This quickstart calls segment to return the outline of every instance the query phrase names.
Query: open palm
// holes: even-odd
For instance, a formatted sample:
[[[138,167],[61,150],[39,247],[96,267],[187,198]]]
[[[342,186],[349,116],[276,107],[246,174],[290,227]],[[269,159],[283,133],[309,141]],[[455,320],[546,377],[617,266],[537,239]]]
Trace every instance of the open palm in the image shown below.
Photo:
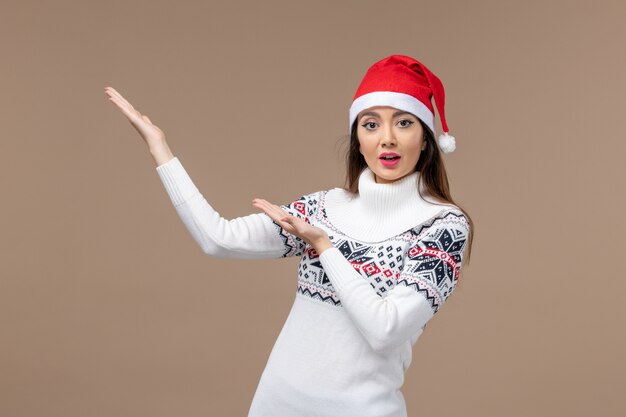
[[[165,138],[164,132],[158,127],[151,122],[147,115],[141,113],[137,110],[118,92],[112,87],[105,87],[105,92],[109,98],[122,112],[128,119],[135,129],[139,132],[143,139],[149,147],[153,145],[159,144],[164,142]]]
[[[314,247],[316,243],[328,237],[327,233],[322,229],[312,225],[303,220],[288,213],[278,206],[260,198],[253,199],[253,206],[261,209],[271,218],[275,221],[288,232],[299,237]]]

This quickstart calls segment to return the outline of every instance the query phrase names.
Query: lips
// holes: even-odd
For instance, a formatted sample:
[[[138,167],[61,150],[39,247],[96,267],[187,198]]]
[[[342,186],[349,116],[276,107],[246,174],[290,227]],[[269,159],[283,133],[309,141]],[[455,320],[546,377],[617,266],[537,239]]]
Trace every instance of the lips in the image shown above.
[[[379,155],[379,159],[382,165],[386,167],[392,167],[399,163],[401,157],[398,153],[394,152],[384,152]]]
[[[379,159],[392,160],[401,158],[400,157],[400,155],[398,153],[392,152],[384,152],[379,155]]]

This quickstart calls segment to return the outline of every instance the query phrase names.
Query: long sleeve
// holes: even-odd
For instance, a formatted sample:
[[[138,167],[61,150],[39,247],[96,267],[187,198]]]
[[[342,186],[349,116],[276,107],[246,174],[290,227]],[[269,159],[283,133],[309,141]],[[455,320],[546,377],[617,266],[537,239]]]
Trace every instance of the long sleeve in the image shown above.
[[[189,232],[205,254],[216,257],[245,259],[278,258],[297,255],[302,253],[303,243],[299,238],[288,233],[264,213],[256,213],[229,220],[223,218],[207,201],[199,191],[177,157],[155,168],[180,218]],[[280,206],[291,214],[301,216],[300,205],[294,203],[307,199],[303,196],[292,204]]]
[[[384,297],[379,296],[371,284],[366,281],[336,247],[324,250],[320,255],[320,261],[349,316],[373,349],[378,352],[383,352],[398,346],[423,330],[426,323],[430,320],[453,291],[458,280],[466,240],[468,235],[469,225],[465,216],[451,213],[447,216],[438,219],[427,229],[416,233],[416,238],[407,251],[402,271],[394,288],[386,293]]]

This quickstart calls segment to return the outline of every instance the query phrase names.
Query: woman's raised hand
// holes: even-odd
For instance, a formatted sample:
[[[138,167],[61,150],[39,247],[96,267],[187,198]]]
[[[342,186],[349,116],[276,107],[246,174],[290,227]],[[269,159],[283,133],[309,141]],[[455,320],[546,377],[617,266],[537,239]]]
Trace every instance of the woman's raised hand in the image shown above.
[[[286,231],[301,238],[315,249],[319,253],[328,248],[333,246],[328,237],[327,233],[322,229],[312,225],[303,220],[288,213],[278,206],[260,198],[256,198],[252,200],[254,206],[263,210],[268,216],[274,220]]]
[[[150,150],[157,165],[164,163],[173,158],[173,156],[166,142],[164,132],[158,127],[151,122],[147,115],[141,113],[137,110],[118,92],[112,87],[107,86],[104,91],[108,96],[109,100],[113,102],[122,112],[128,119],[133,126],[140,134],[142,138]]]

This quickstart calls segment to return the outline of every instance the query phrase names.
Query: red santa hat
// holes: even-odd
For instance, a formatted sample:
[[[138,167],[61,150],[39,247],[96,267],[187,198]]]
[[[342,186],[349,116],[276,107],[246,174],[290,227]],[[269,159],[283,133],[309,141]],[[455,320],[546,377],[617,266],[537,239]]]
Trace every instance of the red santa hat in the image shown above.
[[[358,114],[365,109],[375,106],[389,106],[410,112],[423,121],[430,129],[435,137],[434,120],[434,110],[430,98],[434,96],[435,102],[439,115],[443,132],[438,139],[438,146],[443,153],[450,153],[456,149],[455,138],[449,134],[444,112],[445,98],[444,88],[441,80],[430,71],[425,65],[413,58],[403,55],[391,55],[373,64],[367,71],[356,92],[349,110],[349,123],[350,129]]]

